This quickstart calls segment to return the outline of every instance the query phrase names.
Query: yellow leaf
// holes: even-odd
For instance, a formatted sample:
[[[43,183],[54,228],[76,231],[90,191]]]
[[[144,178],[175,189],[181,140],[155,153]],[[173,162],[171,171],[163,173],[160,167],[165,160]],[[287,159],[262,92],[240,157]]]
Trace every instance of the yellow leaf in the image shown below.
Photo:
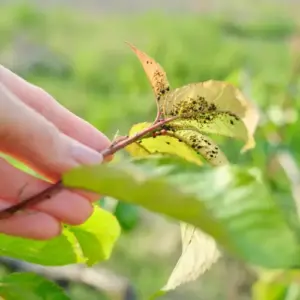
[[[160,101],[159,105],[164,117],[176,116],[177,115],[182,118],[169,124],[175,128],[184,128],[198,131],[202,133],[225,135],[226,136],[243,140],[245,144],[243,151],[253,148],[255,144],[253,136],[259,117],[258,112],[254,107],[252,103],[245,98],[239,90],[232,85],[225,82],[211,80],[204,82],[190,84],[174,90],[166,94]]]
[[[211,165],[215,166],[219,166],[227,163],[228,161],[225,155],[215,143],[209,137],[205,136],[198,132],[190,130],[176,130],[173,134],[174,137],[176,137],[187,145],[191,147],[207,161]]]
[[[195,280],[201,275],[207,271],[218,259],[220,257],[220,253],[217,247],[216,243],[213,238],[192,226],[181,222],[182,249],[182,253],[166,285],[162,289],[163,291],[167,291],[175,289],[179,285]]]
[[[163,136],[144,138],[136,143],[131,144],[124,149],[134,157],[144,157],[153,154],[162,153],[179,156],[187,160],[199,165],[203,164],[199,155],[190,147],[183,142],[180,142],[177,138],[169,136]],[[129,136],[133,136],[138,132],[152,125],[146,122],[134,125],[129,132]]]
[[[169,83],[165,72],[161,66],[152,58],[150,57],[145,53],[141,51],[131,44],[127,42],[129,46],[137,56],[140,61],[147,76],[150,82],[156,98],[158,102],[159,101],[162,95],[167,93],[170,89]]]
[[[174,131],[167,131],[166,135],[162,135],[154,137],[143,138],[143,139],[126,147],[127,152],[136,157],[144,157],[153,154],[161,153],[164,154],[176,155],[196,164],[201,165],[203,164],[200,155],[208,162],[212,165],[218,166],[227,163],[228,161],[225,155],[215,143],[208,137],[201,134],[201,133],[190,130],[178,130]],[[149,123],[140,123],[133,126],[130,131],[129,136],[133,136],[138,132],[152,125]]]

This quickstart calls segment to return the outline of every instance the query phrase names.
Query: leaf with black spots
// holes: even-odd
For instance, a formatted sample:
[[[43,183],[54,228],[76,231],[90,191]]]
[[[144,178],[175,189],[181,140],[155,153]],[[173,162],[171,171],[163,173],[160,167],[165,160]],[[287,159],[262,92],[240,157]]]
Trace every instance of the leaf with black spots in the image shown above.
[[[172,116],[180,116],[180,119],[171,122],[169,125],[175,128],[188,129],[201,132],[201,133],[222,135],[242,140],[246,143],[242,151],[255,147],[255,142],[253,136],[258,120],[258,113],[251,102],[246,99],[239,90],[232,85],[225,82],[210,80],[205,82],[195,83],[184,86],[171,91],[162,98],[159,104],[161,112],[165,118]]]
[[[150,82],[155,95],[157,101],[159,102],[162,95],[166,94],[170,91],[170,86],[165,72],[161,66],[152,58],[150,57],[145,53],[141,51],[131,44],[127,42],[127,43],[136,55],[141,63],[146,74]]]
[[[161,153],[162,154],[166,154],[175,155],[183,158],[199,165],[203,164],[201,158],[194,149],[185,143],[181,141],[176,137],[165,135],[156,135],[158,136],[144,138],[137,142],[129,145],[124,149],[134,157],[146,157],[150,155]],[[138,132],[152,125],[146,122],[144,123],[135,124],[131,129],[128,136],[134,136]]]

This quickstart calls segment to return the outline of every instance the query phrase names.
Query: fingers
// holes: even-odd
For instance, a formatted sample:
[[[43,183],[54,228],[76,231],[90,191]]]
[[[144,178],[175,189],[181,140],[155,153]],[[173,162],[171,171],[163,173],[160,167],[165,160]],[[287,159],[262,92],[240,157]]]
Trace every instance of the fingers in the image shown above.
[[[0,65],[0,152],[4,152],[24,162],[38,172],[53,180],[57,180],[63,172],[78,165],[100,163],[103,156],[96,152],[107,148],[110,144],[109,140],[92,126],[79,118],[58,104],[52,97],[42,90],[30,84]],[[90,202],[99,198],[93,193],[77,193],[65,190],[42,203],[37,205],[33,208],[42,212],[35,211],[28,213],[17,214],[6,220],[0,220],[0,232],[8,234],[37,239],[48,239],[61,233],[61,222],[73,225],[82,224],[91,214],[93,209]],[[20,196],[24,199],[36,194],[46,189],[49,184],[22,172],[14,168],[0,158],[0,210],[10,203],[14,203],[20,200]],[[19,194],[24,186],[23,195]]]
[[[2,82],[8,89],[26,104],[38,112],[57,127],[61,132],[98,151],[101,151],[109,146],[110,142],[107,137],[100,132],[90,124],[69,111],[52,98],[50,95],[43,90],[27,82],[9,70],[0,65],[0,83]]]
[[[72,225],[78,225],[83,223],[92,214],[93,208],[89,200],[96,200],[95,197],[89,199],[74,192],[67,190],[63,190],[49,199],[48,199],[33,207],[33,208],[53,216],[58,220],[64,223]],[[0,176],[1,180],[0,187],[0,199],[5,200],[9,203],[9,206],[21,200],[35,195],[49,187],[50,184],[40,179],[34,177],[15,168],[9,164],[3,159],[0,158]],[[1,230],[1,221],[0,223],[0,232]]]
[[[24,162],[35,170],[51,179],[55,180],[59,178],[62,173],[78,165],[101,163],[103,156],[94,150],[63,134],[50,122],[42,116],[19,100],[0,83],[0,151],[7,153]]]
[[[21,237],[42,240],[46,240],[58,236],[61,232],[61,225],[58,220],[51,216],[47,214],[40,212],[35,212],[28,214],[16,214],[7,219],[0,220],[0,232],[9,235]],[[4,209],[8,205],[4,200],[0,199],[0,209]]]

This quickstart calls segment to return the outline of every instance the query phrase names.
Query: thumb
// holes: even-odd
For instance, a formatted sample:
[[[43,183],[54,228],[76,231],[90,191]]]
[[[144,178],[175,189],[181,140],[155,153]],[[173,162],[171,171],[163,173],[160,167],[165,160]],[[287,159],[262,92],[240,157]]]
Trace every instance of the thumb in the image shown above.
[[[31,108],[27,106],[10,92],[4,85],[0,83],[0,151],[12,156],[22,161],[35,170],[51,179],[55,180],[59,178],[61,174],[69,169],[82,164],[89,164],[100,163],[103,159],[101,154],[62,133],[50,122]]]

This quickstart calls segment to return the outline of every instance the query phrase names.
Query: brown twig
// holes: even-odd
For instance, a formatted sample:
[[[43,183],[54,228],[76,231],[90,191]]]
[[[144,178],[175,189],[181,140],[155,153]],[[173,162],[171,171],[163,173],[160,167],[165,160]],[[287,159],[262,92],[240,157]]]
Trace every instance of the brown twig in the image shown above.
[[[9,217],[15,213],[21,210],[37,204],[52,197],[63,189],[65,188],[60,180],[45,190],[18,203],[0,211],[0,220],[5,219]],[[167,123],[179,118],[175,116],[175,117],[168,118],[163,120],[159,120],[151,125],[151,126],[141,131],[135,135],[131,137],[128,136],[123,138],[118,141],[112,143],[111,146],[101,152],[104,158],[115,153],[120,150],[142,138],[144,138],[148,135],[157,130]]]

